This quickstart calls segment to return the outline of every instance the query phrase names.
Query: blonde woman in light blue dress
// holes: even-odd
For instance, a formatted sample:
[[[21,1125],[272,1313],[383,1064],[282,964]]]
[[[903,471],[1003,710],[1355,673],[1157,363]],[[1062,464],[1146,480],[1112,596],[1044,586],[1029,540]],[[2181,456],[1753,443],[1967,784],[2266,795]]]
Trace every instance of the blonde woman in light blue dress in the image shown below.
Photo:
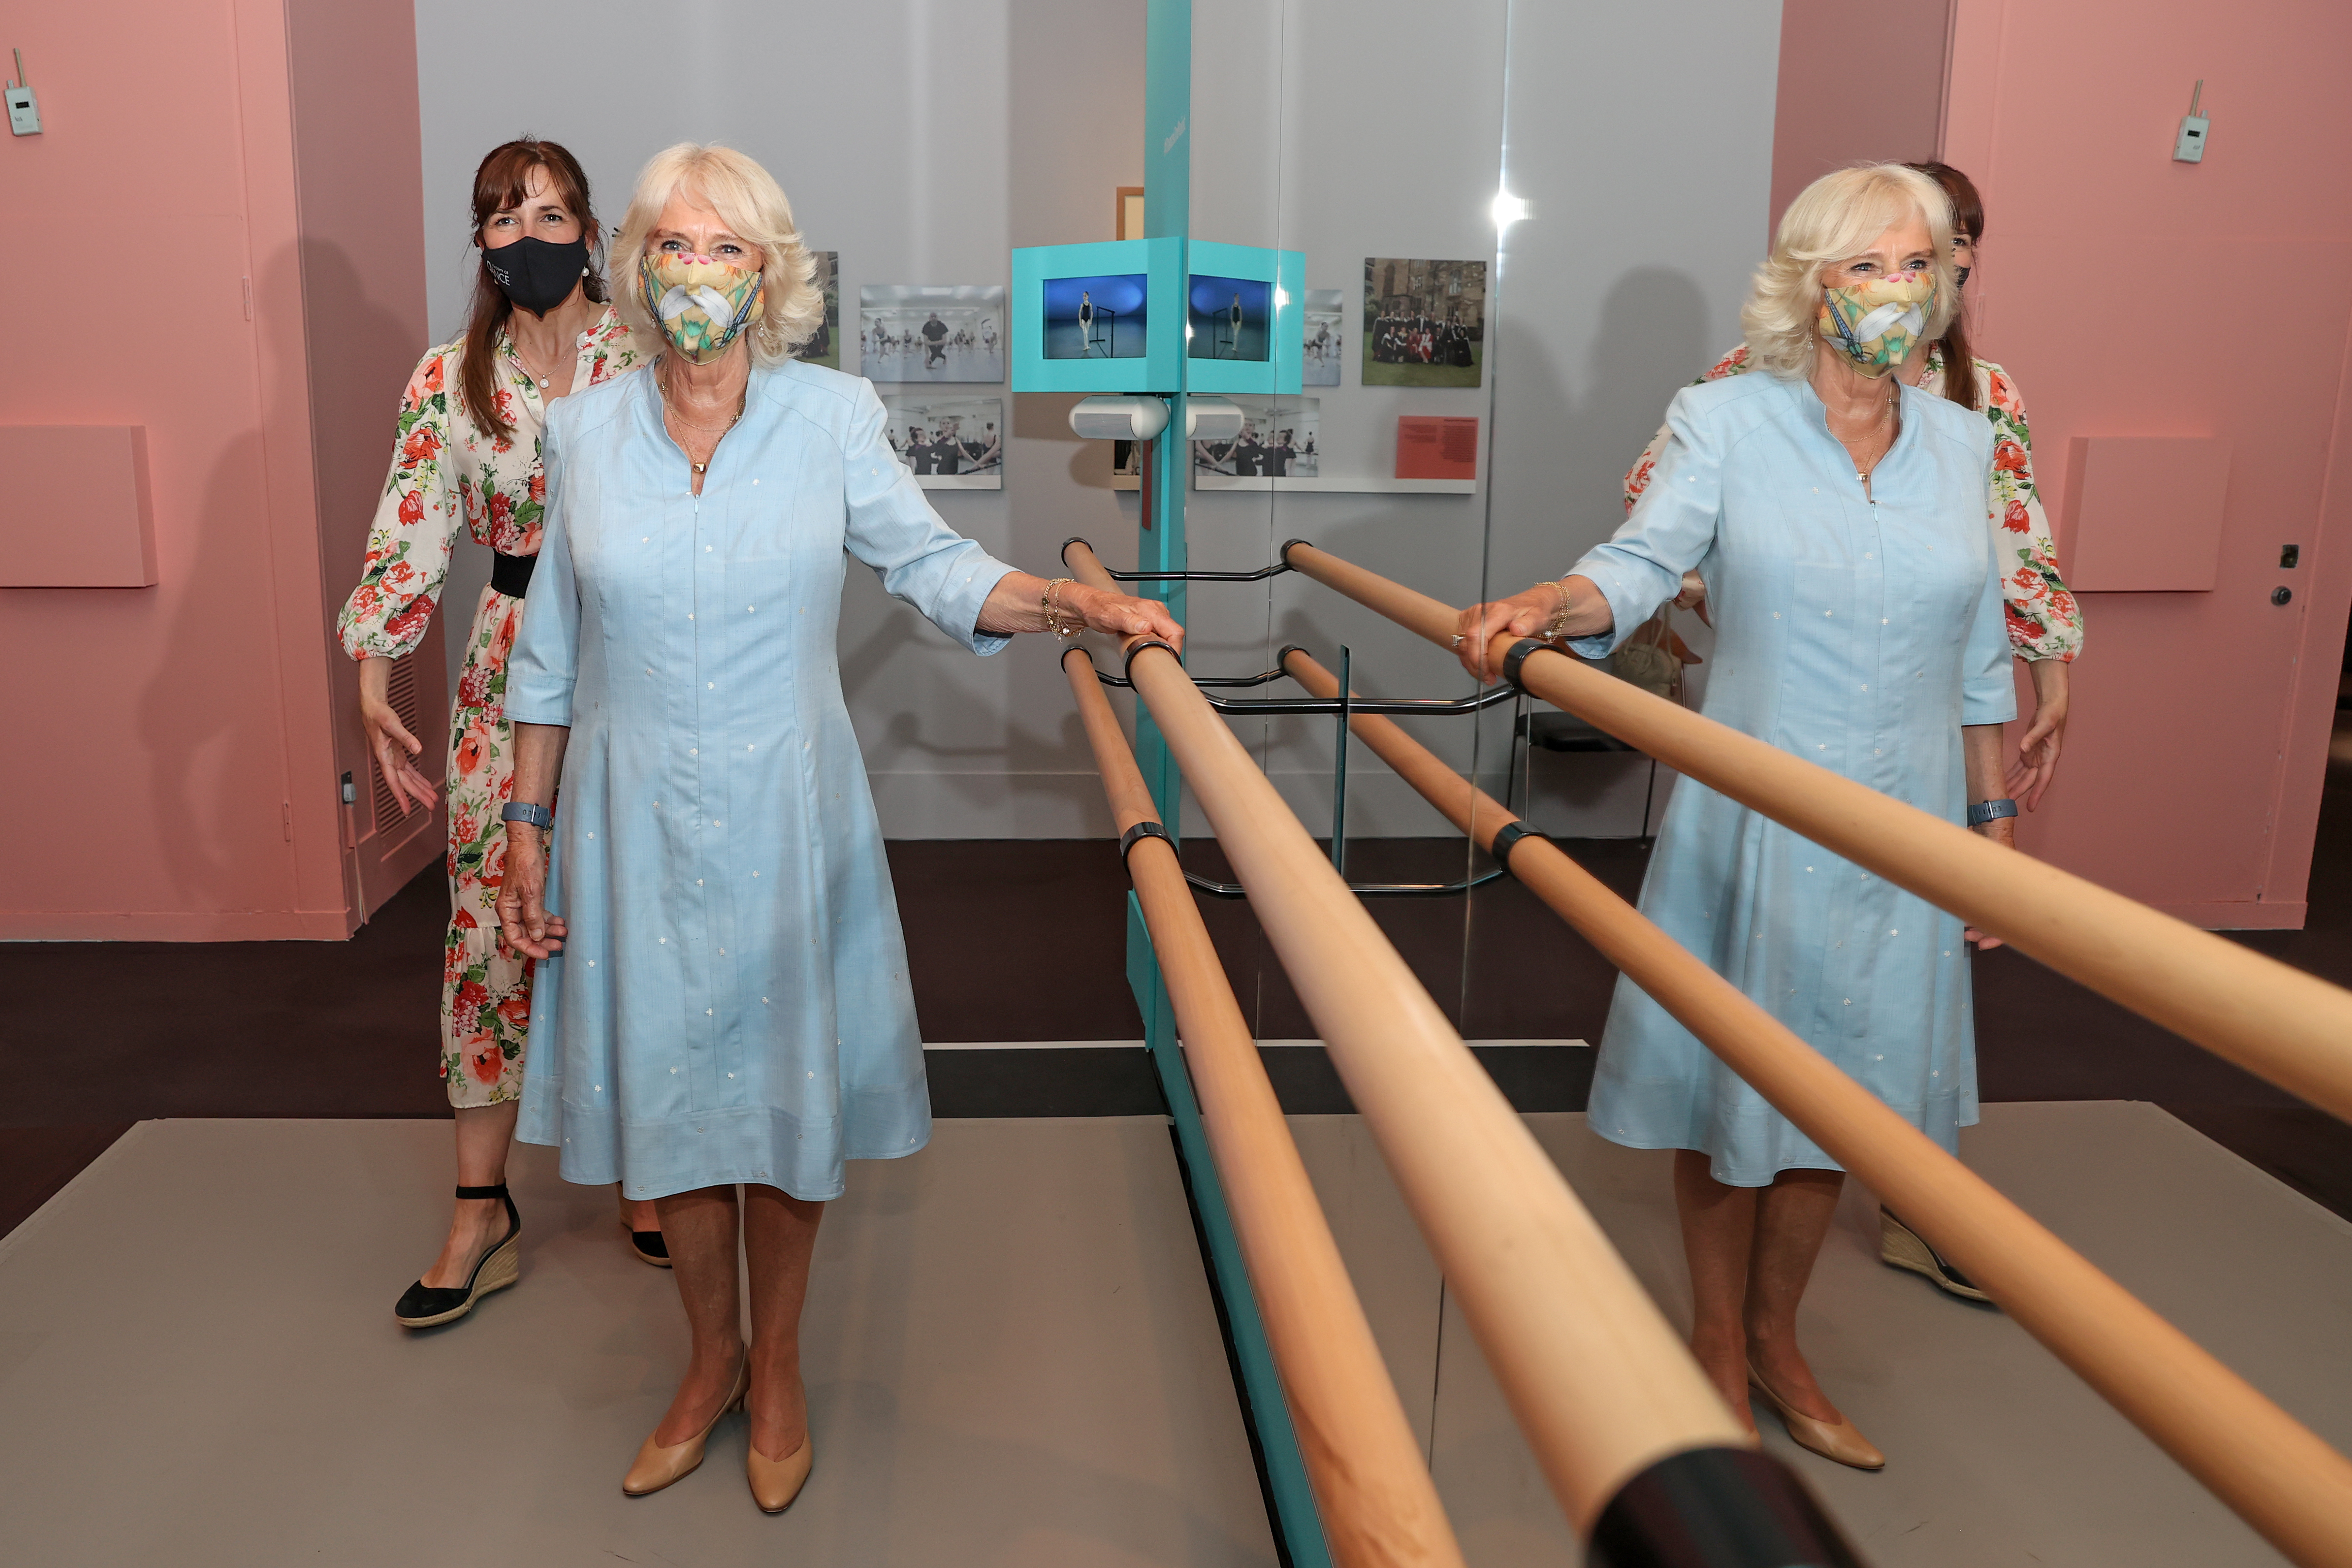
[[[1933,181],[1898,164],[1825,175],[1791,204],[1742,315],[1760,373],[1684,389],[1669,406],[1670,440],[1647,489],[1620,530],[1556,582],[1463,614],[1461,657],[1482,678],[1492,636],[1552,634],[1587,658],[1609,654],[1699,572],[1715,609],[1717,642],[1703,709],[1709,717],[1954,823],[2001,795],[2001,726],[2016,714],[2001,596],[1986,522],[1994,434],[1984,418],[1891,375],[1915,342],[1937,334],[1953,304],[1948,203]],[[1644,882],[1640,907],[1659,926],[1948,1150],[1978,1117],[1969,973],[1961,921],[1687,778],[1675,791]],[[1795,1340],[1797,1309],[1839,1196],[1838,1164],[1622,976],[1601,1047],[1588,1123],[1601,1136],[1633,1147],[1676,1150],[1675,1189],[1694,1297],[1693,1352],[1737,1413],[1760,1392],[1801,1444],[1858,1468],[1885,1461],[1822,1390]],[[2012,817],[1979,828],[2008,844]]]
[[[963,650],[990,655],[1020,631],[1087,628],[1182,640],[1162,605],[1020,574],[945,526],[887,443],[886,410],[867,381],[791,359],[822,318],[822,299],[781,188],[740,152],[687,144],[656,155],[641,177],[614,250],[616,281],[633,324],[667,347],[648,372],[574,395],[557,408],[544,440],[549,513],[530,616],[514,649],[506,700],[518,746],[500,921],[508,942],[541,963],[519,1137],[559,1148],[566,1181],[612,1183],[658,1208],[691,1341],[678,1391],[622,1481],[631,1496],[667,1488],[699,1466],[711,1428],[739,1405],[747,1412],[746,1478],[762,1510],[789,1507],[814,1461],[796,1337],[823,1205],[843,1192],[845,1161],[910,1156],[928,1142],[931,1123],[905,949],[875,809],[842,689],[836,640],[845,567],[853,556]],[[738,1242],[748,1263],[751,1338],[742,1335]]]

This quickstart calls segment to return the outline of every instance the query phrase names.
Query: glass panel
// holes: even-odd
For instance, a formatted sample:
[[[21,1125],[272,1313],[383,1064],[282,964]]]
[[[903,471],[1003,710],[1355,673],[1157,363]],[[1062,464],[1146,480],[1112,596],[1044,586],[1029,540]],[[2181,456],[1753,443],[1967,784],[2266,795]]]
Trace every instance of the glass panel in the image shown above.
[[[1194,0],[1192,237],[1305,253],[1299,321],[1302,389],[1294,395],[1234,397],[1248,423],[1234,441],[1195,444],[1188,533],[1194,569],[1249,569],[1270,563],[1283,542],[1300,537],[1454,604],[1475,601],[1486,579],[1491,386],[1488,325],[1500,268],[1492,206],[1501,164],[1507,0],[1465,0],[1442,13],[1402,0]],[[1459,698],[1475,687],[1444,651],[1295,574],[1249,590],[1193,587],[1191,665],[1197,674],[1265,670],[1293,643],[1367,696]],[[1448,885],[1487,868],[1457,832],[1359,743],[1346,758],[1344,870],[1357,882]],[[1335,824],[1336,720],[1286,716],[1235,723],[1286,800],[1319,837]],[[1448,1015],[1465,1025],[1465,952],[1473,903],[1461,896],[1371,899],[1371,910]],[[1409,719],[1409,731],[1463,772],[1507,773],[1508,705],[1497,719]],[[1260,952],[1256,1022],[1262,1038],[1311,1037],[1315,1032],[1270,953]],[[1186,858],[1206,870],[1214,848],[1197,839]],[[1286,680],[1263,689],[1267,695],[1305,695]],[[1238,912],[1227,923],[1244,941],[1251,923]]]

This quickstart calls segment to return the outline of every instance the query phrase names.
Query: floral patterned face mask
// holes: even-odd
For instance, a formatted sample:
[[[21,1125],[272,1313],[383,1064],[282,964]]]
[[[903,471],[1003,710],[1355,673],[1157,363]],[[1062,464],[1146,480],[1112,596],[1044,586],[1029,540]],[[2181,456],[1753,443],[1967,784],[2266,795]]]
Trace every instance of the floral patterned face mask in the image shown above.
[[[711,257],[649,250],[640,260],[639,283],[642,300],[677,352],[688,362],[702,365],[717,361],[744,329],[763,316],[762,274]]]
[[[1923,270],[1826,288],[1819,316],[1819,336],[1839,348],[1863,375],[1874,379],[1885,375],[1902,363],[1918,341],[1937,302],[1937,286],[1935,274]]]

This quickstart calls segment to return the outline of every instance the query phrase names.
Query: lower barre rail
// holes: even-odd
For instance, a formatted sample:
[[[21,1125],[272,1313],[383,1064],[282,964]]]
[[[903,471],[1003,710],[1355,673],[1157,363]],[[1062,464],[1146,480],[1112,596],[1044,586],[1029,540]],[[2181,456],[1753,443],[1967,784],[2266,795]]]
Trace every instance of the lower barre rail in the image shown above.
[[[1130,675],[1247,889],[1258,917],[1441,1268],[1542,1469],[1573,1525],[1617,1568],[1714,1562],[1758,1568],[1855,1563],[1850,1550],[1769,1543],[1710,1560],[1685,1548],[1638,1533],[1652,1497],[1672,1516],[1686,1478],[1663,1467],[1692,1450],[1752,1451],[1753,1444],[1539,1145],[1268,781],[1190,681],[1170,649],[1129,639]],[[1100,587],[1109,581],[1088,550],[1070,561],[1080,579]],[[1618,1521],[1635,1533],[1604,1544],[1594,1531]],[[1716,1478],[1746,1491],[1744,1458]]]
[[[1818,1144],[1855,1173],[2049,1349],[2294,1562],[2315,1567],[2352,1565],[2352,1463],[2026,1215],[1544,838],[1520,830],[1517,817],[1383,718],[1362,718],[1353,725],[1359,738],[1478,845],[1496,853],[1508,869]],[[1339,680],[1301,652],[1289,652],[1284,665],[1310,691],[1337,695]]]
[[[1339,1568],[1460,1568],[1463,1559],[1422,1455],[1244,1018],[1167,837],[1144,830],[1160,825],[1143,779],[1083,649],[1070,649],[1062,658],[1109,800],[1132,883],[1176,1015],[1185,1061],[1292,1417],[1326,1541]]]

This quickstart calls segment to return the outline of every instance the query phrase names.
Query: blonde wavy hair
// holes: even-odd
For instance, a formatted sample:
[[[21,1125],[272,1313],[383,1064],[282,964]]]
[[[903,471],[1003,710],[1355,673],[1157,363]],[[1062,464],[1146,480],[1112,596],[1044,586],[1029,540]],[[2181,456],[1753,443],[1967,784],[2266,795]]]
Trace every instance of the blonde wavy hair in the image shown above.
[[[1949,198],[1937,181],[1901,163],[1861,163],[1823,175],[1803,190],[1786,209],[1768,258],[1758,268],[1740,315],[1750,361],[1768,372],[1791,380],[1810,374],[1818,339],[1818,317],[1822,300],[1822,268],[1867,250],[1884,233],[1916,214],[1925,219],[1931,237],[1937,283],[1937,306],[1920,337],[1930,343],[1941,336],[1958,307],[1958,290],[1951,262],[1953,227]]]
[[[824,324],[825,306],[822,289],[815,283],[817,258],[802,242],[787,196],[771,174],[756,161],[734,149],[714,144],[679,142],[654,155],[640,173],[613,250],[614,292],[620,313],[632,330],[659,342],[663,334],[643,302],[638,272],[648,237],[672,197],[682,194],[713,209],[735,236],[761,250],[764,314],[746,334],[753,362],[764,366],[784,362]]]

